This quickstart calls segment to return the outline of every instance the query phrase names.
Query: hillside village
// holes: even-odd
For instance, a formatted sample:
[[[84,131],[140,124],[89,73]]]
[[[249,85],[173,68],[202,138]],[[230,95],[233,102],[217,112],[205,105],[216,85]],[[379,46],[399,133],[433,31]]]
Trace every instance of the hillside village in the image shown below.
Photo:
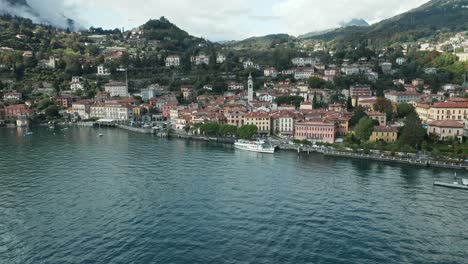
[[[468,32],[456,32],[445,39],[435,42],[420,41],[394,44],[384,47],[376,47],[364,42],[357,46],[341,47],[319,40],[299,40],[271,44],[267,51],[240,49],[191,36],[165,19],[153,20],[142,26],[128,31],[124,29],[107,30],[92,28],[85,32],[72,32],[34,24],[25,19],[3,15],[1,26],[8,30],[2,31],[0,53],[0,124],[24,126],[29,124],[53,122],[75,123],[82,121],[104,119],[133,126],[153,126],[158,122],[164,122],[176,133],[245,137],[276,137],[302,144],[343,144],[354,149],[377,148],[396,151],[436,150],[432,153],[456,150],[452,156],[459,158],[468,157],[468,148],[463,148],[468,129]],[[240,131],[249,129],[249,133],[240,135]]]

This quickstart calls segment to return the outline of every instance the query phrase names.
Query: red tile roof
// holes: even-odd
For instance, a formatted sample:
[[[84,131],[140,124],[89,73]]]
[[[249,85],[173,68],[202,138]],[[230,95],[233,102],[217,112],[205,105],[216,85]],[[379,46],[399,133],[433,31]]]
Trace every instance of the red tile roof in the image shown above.
[[[433,108],[468,108],[468,102],[440,102],[442,103],[437,103],[433,105]]]
[[[374,128],[374,132],[392,132],[390,133],[398,132],[398,128],[394,127],[382,126],[375,126]]]
[[[434,121],[429,124],[429,126],[441,127],[454,128],[464,128],[464,126],[462,123],[452,120],[440,120],[438,121]]]

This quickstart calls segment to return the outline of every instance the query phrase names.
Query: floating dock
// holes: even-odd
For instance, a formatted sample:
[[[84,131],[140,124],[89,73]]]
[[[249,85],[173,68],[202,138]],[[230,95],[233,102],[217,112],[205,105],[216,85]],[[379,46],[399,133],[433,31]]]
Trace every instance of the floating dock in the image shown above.
[[[468,190],[468,186],[456,183],[449,183],[437,182],[438,181],[434,182],[434,185],[437,186],[446,187],[451,188],[464,189]]]

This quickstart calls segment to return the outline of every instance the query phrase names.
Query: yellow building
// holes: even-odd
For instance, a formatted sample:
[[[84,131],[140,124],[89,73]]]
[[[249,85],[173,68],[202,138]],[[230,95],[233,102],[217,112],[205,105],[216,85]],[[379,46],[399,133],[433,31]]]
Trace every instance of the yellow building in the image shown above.
[[[365,111],[366,115],[373,120],[377,121],[379,122],[379,126],[386,126],[387,124],[387,117],[385,113],[378,112],[374,111]]]
[[[394,143],[397,141],[398,137],[398,128],[385,126],[376,126],[370,138],[370,141],[373,142],[380,141],[384,141],[388,143]]]
[[[270,135],[271,127],[271,119],[269,113],[265,112],[252,112],[254,113],[249,113],[244,115],[244,125],[253,125],[257,126],[258,130],[258,134]]]
[[[468,102],[462,99],[459,101],[449,101],[445,102],[437,103],[432,106],[429,111],[429,116],[428,120],[429,122],[441,120],[455,120],[460,121],[468,119]]]
[[[414,104],[415,110],[416,112],[423,123],[427,123],[429,119],[429,114],[431,107],[429,104],[423,103],[416,103]]]

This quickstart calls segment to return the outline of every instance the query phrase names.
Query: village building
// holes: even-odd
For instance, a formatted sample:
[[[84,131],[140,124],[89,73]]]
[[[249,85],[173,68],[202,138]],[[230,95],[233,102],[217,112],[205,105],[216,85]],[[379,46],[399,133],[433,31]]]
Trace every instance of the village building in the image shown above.
[[[118,121],[127,121],[133,119],[133,106],[125,104],[115,104],[108,103],[104,104],[99,104],[90,106],[90,118],[101,118],[110,119]]]
[[[224,113],[226,120],[226,124],[238,127],[242,127],[244,124],[244,119],[245,113],[242,111],[236,110],[234,111],[229,111]]]
[[[411,92],[387,92],[389,93],[385,93],[385,98],[391,101],[391,102],[399,104],[404,103],[409,103],[413,101],[419,101],[421,98],[422,94]]]
[[[433,135],[437,136],[439,140],[443,141],[451,139],[455,139],[461,142],[462,142],[464,133],[464,125],[463,123],[452,120],[441,120],[437,121],[429,122],[427,132],[429,136]]]
[[[74,92],[80,90],[84,90],[84,87],[82,81],[81,83],[81,78],[78,76],[73,76],[70,85],[70,90]]]
[[[108,69],[103,65],[99,65],[97,68],[97,75],[100,76],[109,76],[111,74],[109,70],[110,69]]]
[[[265,77],[269,77],[276,78],[278,74],[278,71],[274,68],[265,68],[264,71],[264,75]]]
[[[370,140],[372,142],[383,141],[387,143],[395,143],[398,139],[398,128],[394,127],[384,126],[375,126],[371,135]]]
[[[226,60],[226,58],[223,54],[219,53],[217,55],[216,62],[217,64],[221,64],[225,62]]]
[[[295,125],[295,139],[300,140],[308,140],[314,143],[318,142],[327,143],[335,143],[336,131],[336,124],[332,123],[320,121],[308,121],[304,122],[300,122]]]
[[[4,100],[6,101],[13,102],[17,102],[22,100],[22,94],[16,91],[12,91],[10,92],[6,92],[3,97]]]
[[[387,124],[387,115],[384,113],[373,111],[366,111],[365,113],[371,120],[375,120],[375,121],[379,122],[379,126],[386,126]]]
[[[169,55],[165,60],[165,66],[168,67],[176,67],[180,66],[180,56],[178,55]]]
[[[257,126],[259,135],[270,135],[271,129],[271,121],[269,113],[261,111],[262,112],[258,112],[248,113],[244,115],[244,125],[253,125]]]
[[[106,83],[104,87],[106,92],[108,92],[109,93],[111,97],[116,97],[118,96],[123,97],[127,97],[128,95],[128,88],[126,84],[122,82],[108,82],[110,83]]]

